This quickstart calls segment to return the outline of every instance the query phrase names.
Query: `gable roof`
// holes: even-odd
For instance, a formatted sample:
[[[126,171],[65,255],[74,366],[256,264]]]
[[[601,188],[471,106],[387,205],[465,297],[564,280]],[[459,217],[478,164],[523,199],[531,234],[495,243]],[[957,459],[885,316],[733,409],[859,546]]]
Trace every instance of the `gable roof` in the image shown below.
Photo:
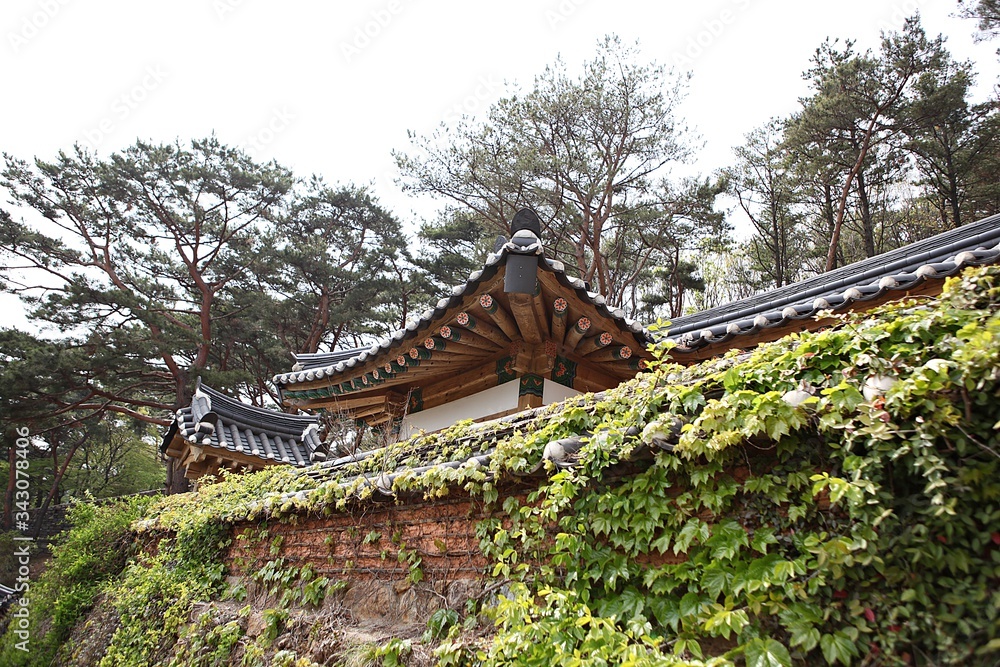
[[[794,323],[814,320],[821,311],[843,312],[865,302],[877,303],[893,298],[900,298],[910,293],[938,293],[946,278],[955,275],[968,266],[978,266],[1000,262],[1000,214],[984,219],[796,283],[673,320],[666,337],[679,345],[671,351],[676,358],[732,343],[726,347],[740,347],[751,344],[750,337],[771,328],[786,333]]]
[[[218,458],[248,462],[257,459],[261,464],[282,463],[301,467],[326,458],[319,434],[319,418],[308,415],[294,415],[248,405],[225,395],[201,383],[200,378],[189,406],[177,410],[175,417],[164,438],[161,449],[169,454],[173,451],[180,456],[184,444],[215,452]]]
[[[310,407],[309,402],[373,389],[377,385],[403,385],[420,375],[426,377],[427,361],[445,360],[448,369],[435,371],[434,377],[440,377],[511,354],[521,336],[521,319],[515,307],[499,302],[508,300],[506,291],[499,291],[509,275],[507,266],[512,258],[523,258],[529,268],[536,261],[538,269],[535,295],[523,294],[525,301],[535,300],[525,306],[543,331],[535,345],[549,339],[549,324],[557,307],[581,316],[566,323],[566,332],[583,319],[586,327],[594,326],[580,335],[592,339],[585,351],[575,350],[590,362],[603,355],[592,353],[603,348],[606,356],[617,350],[619,356],[602,362],[614,364],[619,372],[614,385],[629,374],[632,353],[646,357],[645,347],[653,340],[651,334],[639,323],[625,316],[624,311],[609,305],[603,296],[591,290],[583,280],[568,275],[564,263],[544,256],[540,240],[531,230],[520,230],[489,255],[482,269],[473,272],[464,284],[452,288],[449,295],[398,330],[369,347],[325,353],[298,355],[292,371],[275,375],[273,379],[285,402]],[[564,345],[563,337],[552,334],[553,342],[573,352],[577,341]],[[491,307],[498,318],[510,320],[509,328],[491,316]],[[470,318],[470,310],[478,314]]]

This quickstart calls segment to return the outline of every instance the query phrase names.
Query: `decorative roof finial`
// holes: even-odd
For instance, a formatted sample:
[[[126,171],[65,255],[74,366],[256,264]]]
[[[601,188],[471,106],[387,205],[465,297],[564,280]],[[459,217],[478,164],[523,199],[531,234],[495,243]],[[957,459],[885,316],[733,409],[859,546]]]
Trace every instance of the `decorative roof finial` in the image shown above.
[[[541,232],[541,222],[536,212],[528,206],[519,210],[514,216],[510,224],[511,235],[513,235],[522,230],[527,230],[533,233],[535,236],[540,238]]]

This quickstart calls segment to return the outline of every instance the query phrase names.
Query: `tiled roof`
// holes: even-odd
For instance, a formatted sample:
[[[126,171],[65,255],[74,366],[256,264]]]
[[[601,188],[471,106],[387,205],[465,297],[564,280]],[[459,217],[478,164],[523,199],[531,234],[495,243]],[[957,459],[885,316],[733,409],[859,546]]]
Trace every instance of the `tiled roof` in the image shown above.
[[[493,479],[493,473],[487,469],[495,450],[495,444],[517,431],[524,432],[540,428],[553,410],[551,405],[522,411],[493,421],[471,424],[467,432],[449,445],[448,450],[453,456],[442,459],[437,436],[421,436],[409,441],[403,450],[399,443],[343,457],[310,467],[301,472],[318,484],[332,480],[346,487],[362,477],[373,492],[384,497],[394,497],[393,484],[399,475],[417,475],[433,468],[458,468],[471,466],[483,469],[486,479]],[[593,434],[585,432],[578,435],[550,442],[545,447],[541,460],[527,470],[516,474],[519,478],[547,474],[544,469],[546,460],[559,468],[571,467],[575,464],[577,451]],[[663,438],[660,433],[642,434],[645,439],[632,452],[629,458],[640,458],[652,451],[673,449],[679,429]],[[606,396],[605,391],[569,400],[560,406],[565,407],[571,405],[590,410]],[[640,430],[632,426],[625,434],[631,438],[640,436]],[[303,496],[306,492],[282,494],[284,498]],[[725,364],[732,364],[734,360],[726,360]]]
[[[323,353],[311,353],[295,354],[296,363],[292,370],[306,371],[330,366],[342,361],[355,357],[371,348],[367,347],[358,347],[349,349],[332,351]]]
[[[578,298],[597,309],[600,314],[609,318],[621,331],[633,336],[640,346],[652,341],[651,335],[641,324],[626,317],[623,310],[609,306],[603,296],[590,290],[584,281],[567,275],[564,263],[543,256],[539,239],[531,231],[521,230],[495,252],[489,255],[483,268],[472,273],[466,283],[452,288],[450,295],[439,300],[435,306],[408,322],[405,328],[398,330],[386,338],[367,348],[325,354],[297,355],[296,370],[273,376],[273,382],[280,387],[342,375],[349,375],[352,369],[378,358],[390,359],[396,355],[396,350],[418,338],[425,338],[435,322],[439,322],[450,309],[458,307],[464,298],[472,294],[495,277],[509,255],[538,255],[540,269],[551,273],[561,285],[575,291]]]
[[[247,405],[206,386],[199,381],[190,405],[177,411],[173,422],[164,439],[164,450],[176,434],[195,447],[209,447],[259,458],[264,461],[289,464],[301,467],[326,458],[319,435],[319,419],[313,416],[293,415]]]
[[[680,345],[671,353],[682,355],[713,344],[724,343],[739,337],[784,326],[794,321],[812,319],[821,311],[842,312],[861,302],[878,300],[894,292],[904,293],[929,282],[940,282],[969,266],[978,266],[1000,262],[1000,214],[976,222],[794,284],[673,320],[666,336]]]

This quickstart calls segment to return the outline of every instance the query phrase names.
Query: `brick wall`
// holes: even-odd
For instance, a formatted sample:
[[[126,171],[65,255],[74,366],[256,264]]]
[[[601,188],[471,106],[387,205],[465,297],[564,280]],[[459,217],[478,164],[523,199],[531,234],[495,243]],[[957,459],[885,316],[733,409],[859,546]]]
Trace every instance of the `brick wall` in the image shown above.
[[[300,516],[290,523],[244,524],[236,527],[227,558],[230,573],[245,578],[271,560],[283,558],[289,566],[300,567],[308,563],[318,574],[349,585],[338,601],[357,619],[403,622],[425,622],[430,613],[443,606],[460,610],[467,599],[479,595],[483,589],[482,578],[487,564],[480,551],[475,529],[478,520],[490,516],[479,501],[463,495],[426,502],[403,504],[365,502],[363,506],[328,517]],[[415,584],[410,581],[410,563],[399,558],[401,549],[419,556],[423,580]]]

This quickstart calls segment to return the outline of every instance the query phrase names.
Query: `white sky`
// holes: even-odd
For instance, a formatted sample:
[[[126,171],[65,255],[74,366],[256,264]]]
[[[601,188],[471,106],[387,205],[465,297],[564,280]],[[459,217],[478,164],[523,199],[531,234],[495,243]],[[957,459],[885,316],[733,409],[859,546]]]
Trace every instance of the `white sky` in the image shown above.
[[[928,35],[943,33],[954,56],[976,62],[982,98],[999,81],[998,43],[973,44],[974,22],[954,18],[956,0],[797,0],[660,0],[569,0],[485,2],[418,0],[327,2],[244,0],[4,0],[0,8],[0,58],[6,91],[0,126],[0,149],[21,158],[47,158],[79,141],[104,155],[132,144],[139,137],[160,142],[204,137],[213,132],[225,143],[244,146],[259,160],[276,159],[301,176],[317,172],[329,182],[368,184],[382,203],[409,224],[434,211],[434,202],[417,202],[398,191],[391,151],[408,149],[407,130],[426,135],[443,121],[482,112],[504,93],[506,81],[530,88],[534,76],[561,54],[572,69],[593,56],[598,39],[613,32],[629,43],[638,39],[644,58],[694,72],[682,114],[706,142],[696,164],[683,171],[707,173],[727,165],[744,134],[773,116],[791,113],[807,90],[800,76],[814,50],[826,36],[855,39],[861,48],[877,48],[880,30],[900,28],[903,18],[919,9]],[[0,326],[23,325],[16,302],[0,299]]]

